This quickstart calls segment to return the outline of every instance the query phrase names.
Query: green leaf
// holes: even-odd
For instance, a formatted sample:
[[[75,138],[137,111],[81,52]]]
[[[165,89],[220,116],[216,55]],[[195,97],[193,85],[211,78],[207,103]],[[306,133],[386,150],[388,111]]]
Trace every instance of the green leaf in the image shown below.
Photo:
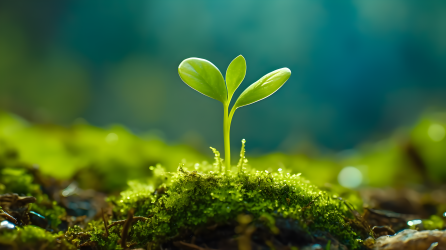
[[[275,92],[290,78],[291,72],[288,68],[282,68],[269,73],[261,78],[257,81],[249,86],[239,97],[233,107],[236,108],[248,105],[266,98],[271,95]]]
[[[246,63],[245,58],[241,55],[240,55],[234,59],[230,64],[226,72],[226,82],[228,91],[228,95],[230,99],[232,96],[243,80],[246,74]]]
[[[227,102],[227,92],[225,83],[222,75],[218,68],[210,62],[204,59],[198,58],[189,58],[184,60],[183,60],[179,66],[178,71],[181,78],[184,82],[192,88],[201,93],[207,96],[217,100],[223,103]]]

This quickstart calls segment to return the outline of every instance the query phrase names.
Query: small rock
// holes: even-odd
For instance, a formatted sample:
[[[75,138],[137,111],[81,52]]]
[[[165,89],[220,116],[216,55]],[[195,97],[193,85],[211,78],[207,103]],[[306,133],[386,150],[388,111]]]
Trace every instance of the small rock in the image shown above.
[[[378,250],[394,250],[401,249],[410,250],[429,249],[433,243],[438,243],[434,249],[437,250],[446,250],[446,231],[432,230],[419,231],[407,229],[400,232],[393,236],[382,236],[377,239],[373,249]]]

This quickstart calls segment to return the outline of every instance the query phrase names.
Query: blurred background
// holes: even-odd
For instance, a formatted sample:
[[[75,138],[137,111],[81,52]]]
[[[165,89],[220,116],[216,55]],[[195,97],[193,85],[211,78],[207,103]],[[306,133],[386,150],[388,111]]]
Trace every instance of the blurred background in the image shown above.
[[[158,185],[153,173],[175,172],[180,164],[188,171],[208,171],[214,161],[210,145],[223,153],[223,111],[221,103],[198,93],[181,81],[177,71],[181,61],[190,57],[200,57],[213,62],[224,75],[230,62],[241,53],[247,59],[247,75],[235,96],[265,74],[282,67],[289,67],[293,73],[284,87],[265,100],[236,110],[231,129],[233,172],[239,159],[240,141],[246,139],[247,170],[300,174],[320,188],[337,194],[358,208],[366,207],[413,215],[426,219],[433,216],[442,223],[428,228],[443,229],[446,220],[446,1],[376,0],[351,1],[309,0],[272,1],[250,0],[237,1],[175,0],[117,1],[113,0],[19,1],[0,0],[0,193],[15,193],[42,197],[42,191],[58,204],[60,195],[74,198],[64,206],[71,215],[90,215],[94,209],[79,206],[80,190],[92,190],[110,195],[126,189],[130,179]],[[52,212],[38,211],[45,216],[51,216]]]
[[[381,1],[262,1],[256,0],[234,1],[179,0],[165,1],[11,1],[1,0],[0,5],[0,109],[17,114],[32,122],[69,125],[79,121],[102,127],[120,123],[136,134],[148,132],[168,142],[188,144],[210,156],[209,145],[223,150],[222,127],[223,111],[220,103],[197,93],[181,81],[176,69],[182,60],[189,57],[204,58],[214,63],[224,75],[230,61],[241,53],[247,59],[247,76],[235,96],[263,75],[280,67],[290,67],[292,76],[282,89],[266,100],[240,109],[235,114],[231,130],[232,146],[239,148],[242,137],[248,141],[248,153],[256,154],[278,151],[291,153],[301,150],[311,151],[314,145],[331,152],[350,149],[365,141],[380,141],[397,128],[413,126],[422,113],[442,111],[446,106],[446,1],[411,1],[405,0]]]

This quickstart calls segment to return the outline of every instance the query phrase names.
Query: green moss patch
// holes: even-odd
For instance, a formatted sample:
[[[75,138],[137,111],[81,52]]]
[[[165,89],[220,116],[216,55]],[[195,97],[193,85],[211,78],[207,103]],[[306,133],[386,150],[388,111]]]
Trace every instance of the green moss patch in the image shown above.
[[[223,173],[218,173],[218,165],[201,164],[194,166],[192,171],[181,165],[175,173],[164,172],[160,165],[153,169],[155,176],[148,182],[129,182],[130,188],[111,200],[115,204],[114,211],[117,220],[125,220],[132,211],[139,218],[130,229],[127,242],[132,242],[141,247],[151,244],[157,244],[175,239],[181,239],[183,232],[196,230],[201,227],[215,224],[219,225],[234,221],[240,215],[250,215],[253,219],[253,223],[259,223],[265,225],[274,233],[279,233],[273,220],[283,218],[290,219],[299,225],[300,229],[310,235],[320,232],[326,232],[334,236],[342,243],[353,249],[359,247],[358,236],[347,223],[350,212],[344,202],[335,196],[319,189],[300,176],[281,172],[273,173],[245,168],[241,171],[227,171]],[[93,235],[93,239],[99,242],[102,246],[110,245],[104,231],[98,229]],[[120,235],[123,223],[110,228],[111,234]]]
[[[64,234],[53,234],[41,228],[33,226],[26,226],[20,227],[14,230],[3,232],[0,235],[0,249],[11,250],[15,249],[26,250],[42,249],[53,250],[72,250],[76,249],[73,245],[68,243],[64,238]]]

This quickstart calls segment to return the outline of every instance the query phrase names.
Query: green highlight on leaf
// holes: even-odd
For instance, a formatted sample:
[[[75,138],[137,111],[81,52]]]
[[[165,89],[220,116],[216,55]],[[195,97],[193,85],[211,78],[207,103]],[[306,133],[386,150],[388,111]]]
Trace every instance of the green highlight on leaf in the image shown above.
[[[234,59],[230,64],[226,72],[226,81],[228,92],[228,99],[231,100],[232,96],[241,83],[244,79],[246,74],[246,63],[245,58],[241,55],[240,55]]]
[[[208,61],[204,59],[196,58],[189,58],[181,62],[178,71],[181,78],[184,82],[192,88],[201,93],[207,96],[217,100],[225,104],[227,100],[227,92],[225,82],[221,73],[215,65]]]
[[[287,68],[283,68],[274,71],[264,76],[254,83],[247,88],[240,96],[237,100],[233,108],[237,108],[251,104],[259,101],[264,99],[268,97],[278,90],[289,78],[291,75],[291,71]]]
[[[244,90],[235,103],[229,113],[229,106],[233,95],[245,77],[246,73],[246,62],[244,56],[240,55],[229,64],[226,74],[226,83],[218,68],[210,62],[204,59],[196,58],[189,58],[184,60],[179,66],[178,72],[182,80],[188,85],[199,92],[207,96],[217,100],[223,103],[224,112],[223,131],[224,138],[225,158],[226,169],[231,170],[230,147],[230,127],[234,113],[237,108],[251,104],[266,98],[274,93],[288,80],[291,75],[291,71],[287,68],[282,68],[274,71],[264,76]],[[243,166],[239,164],[238,167],[240,168]]]

